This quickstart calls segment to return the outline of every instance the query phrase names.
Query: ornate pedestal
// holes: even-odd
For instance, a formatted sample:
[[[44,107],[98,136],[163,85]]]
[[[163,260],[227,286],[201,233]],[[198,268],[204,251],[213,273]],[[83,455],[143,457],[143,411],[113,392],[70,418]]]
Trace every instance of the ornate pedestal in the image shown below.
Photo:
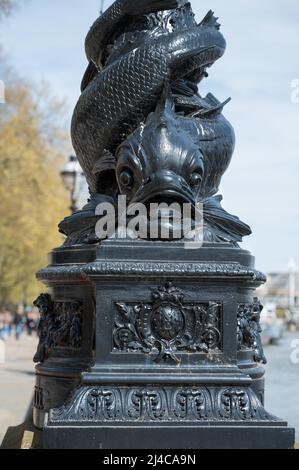
[[[54,252],[54,264],[38,275],[53,288],[52,308],[70,312],[70,324],[78,314],[76,342],[72,336],[67,338],[65,346],[47,350],[49,355],[39,367],[36,409],[36,422],[40,424],[45,413],[47,419],[43,434],[45,448],[166,448],[198,449],[203,448],[292,448],[294,443],[294,431],[283,422],[265,411],[263,404],[264,385],[263,370],[260,364],[264,359],[259,333],[260,304],[255,297],[255,289],[264,282],[264,275],[254,270],[254,260],[249,252],[232,248],[225,244],[207,245],[198,250],[185,250],[182,243],[168,243],[116,240],[103,242],[96,252],[86,249],[70,250],[67,256],[64,249]],[[92,336],[95,318],[95,359],[93,365]]]
[[[40,309],[41,317],[39,330],[40,342],[34,360],[37,364],[36,369],[37,376],[34,397],[33,417],[35,426],[42,430],[46,415],[50,409],[59,406],[64,403],[76,386],[80,383],[81,373],[89,369],[93,363],[95,308],[94,288],[82,271],[87,264],[95,259],[95,247],[88,247],[66,248],[55,249],[52,253],[49,267],[39,272],[37,278],[45,284],[51,291],[51,295],[43,294],[36,300],[35,305]]]
[[[210,10],[200,22],[196,20],[189,0],[155,0],[116,0],[93,24],[84,43],[89,64],[82,81],[81,94],[73,114],[71,134],[73,146],[89,186],[90,198],[84,207],[61,222],[58,229],[66,235],[64,247],[54,250],[50,266],[39,273],[39,277],[51,290],[51,294],[43,294],[35,301],[41,312],[40,343],[35,359],[38,363],[34,410],[35,425],[43,429],[44,448],[288,448],[294,445],[294,431],[264,410],[264,372],[261,364],[265,361],[260,338],[260,305],[254,290],[264,282],[264,276],[255,270],[253,257],[237,245],[252,232],[249,226],[223,208],[219,188],[222,176],[230,165],[235,145],[234,129],[221,112],[230,99],[220,102],[211,92],[203,97],[199,87],[209,68],[224,55],[226,43],[217,18]],[[197,242],[198,249],[188,250],[180,240]],[[111,239],[116,235],[137,240]]]

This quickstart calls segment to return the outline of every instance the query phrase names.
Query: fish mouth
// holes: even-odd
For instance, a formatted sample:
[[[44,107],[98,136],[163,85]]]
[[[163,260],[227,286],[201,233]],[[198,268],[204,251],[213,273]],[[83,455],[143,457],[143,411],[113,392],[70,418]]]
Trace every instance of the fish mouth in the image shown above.
[[[137,191],[133,196],[131,200],[131,204],[140,203],[147,205],[158,203],[159,204],[167,203],[168,205],[176,203],[181,205],[185,204],[189,204],[193,207],[195,207],[195,197],[191,188],[184,178],[172,171],[168,170],[161,170],[158,172],[153,174]]]
[[[224,55],[226,48],[226,44],[219,44],[216,43],[206,46],[199,47],[196,52],[192,51],[192,54],[189,52],[186,53],[184,58],[180,63],[175,63],[175,67],[173,71],[173,79],[183,78],[189,75],[193,74],[210,67],[218,60]]]
[[[194,195],[192,191],[188,186],[176,185],[171,185],[165,181],[165,185],[160,183],[158,189],[156,184],[149,183],[142,186],[132,198],[130,203],[133,205],[139,203],[149,206],[151,204],[161,204],[165,203],[169,205],[176,203],[180,205],[189,204],[193,207],[195,207],[195,199]]]
[[[187,71],[187,75],[203,69],[209,68],[218,60],[225,54],[226,46],[222,44],[213,44],[202,49],[198,54],[194,54],[185,65]]]
[[[150,240],[157,239],[161,241],[179,240],[183,239],[185,235],[184,231],[187,223],[192,231],[195,227],[196,215],[196,210],[195,199],[191,191],[180,187],[166,187],[158,191],[153,188],[146,188],[146,186],[140,189],[134,198],[130,201],[130,208],[134,213],[134,206],[142,203],[146,207],[147,213],[147,233]],[[190,206],[188,212],[186,210],[186,205]]]

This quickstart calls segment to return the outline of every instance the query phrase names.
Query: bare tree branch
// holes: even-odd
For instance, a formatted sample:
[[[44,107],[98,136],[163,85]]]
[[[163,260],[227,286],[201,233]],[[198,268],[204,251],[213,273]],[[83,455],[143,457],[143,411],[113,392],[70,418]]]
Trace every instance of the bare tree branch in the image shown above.
[[[15,5],[15,0],[0,0],[0,20],[5,16],[9,15],[14,7]]]

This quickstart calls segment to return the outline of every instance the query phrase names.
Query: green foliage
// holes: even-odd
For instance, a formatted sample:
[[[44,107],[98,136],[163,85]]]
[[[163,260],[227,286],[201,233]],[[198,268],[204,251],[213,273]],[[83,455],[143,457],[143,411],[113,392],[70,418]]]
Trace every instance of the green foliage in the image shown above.
[[[9,303],[17,303],[21,301],[31,302],[43,287],[35,280],[35,272],[47,263],[47,254],[54,247],[61,244],[62,238],[57,229],[57,224],[68,212],[68,196],[63,188],[58,170],[63,166],[65,157],[68,153],[68,136],[63,130],[63,106],[50,96],[50,92],[43,84],[38,91],[28,83],[19,79],[0,57],[0,74],[4,79],[6,86],[6,104],[0,104],[0,306]]]

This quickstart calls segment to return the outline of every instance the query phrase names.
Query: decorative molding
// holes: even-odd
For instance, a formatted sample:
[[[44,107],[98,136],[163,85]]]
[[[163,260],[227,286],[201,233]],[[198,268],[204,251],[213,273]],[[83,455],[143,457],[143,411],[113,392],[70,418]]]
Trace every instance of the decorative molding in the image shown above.
[[[101,261],[97,261],[88,265],[83,269],[87,276],[124,274],[125,275],[183,275],[187,277],[194,276],[220,278],[238,278],[241,280],[247,280],[254,281],[258,283],[262,283],[266,281],[265,275],[260,272],[242,265],[236,262],[226,263],[200,262],[196,263],[188,262],[161,262],[115,261],[111,262]]]
[[[63,281],[68,280],[86,281],[86,275],[84,272],[84,268],[86,264],[75,264],[71,265],[57,265],[49,266],[39,271],[36,276],[38,280],[43,281]]]
[[[260,315],[263,308],[259,299],[255,297],[253,300],[253,303],[247,303],[239,304],[238,309],[237,315],[238,323],[238,350],[240,351],[248,349],[254,349],[254,359],[256,362],[260,362],[264,364],[267,362],[266,358],[264,354],[263,349],[261,338],[261,334],[262,330],[260,324]]]
[[[140,352],[156,355],[155,362],[170,361],[180,363],[179,352],[202,352],[206,353],[219,352],[222,346],[222,336],[221,332],[222,322],[222,304],[218,302],[200,302],[185,303],[183,291],[175,287],[171,283],[167,283],[165,287],[160,287],[152,293],[152,303],[116,303],[117,310],[113,335],[115,350],[127,352]]]
[[[187,277],[204,277],[217,279],[234,278],[242,280],[254,282],[258,284],[262,284],[266,281],[266,277],[263,273],[242,265],[237,262],[226,263],[188,262],[160,262],[150,261],[146,262],[130,261],[116,261],[98,261],[87,264],[59,265],[53,265],[41,270],[37,274],[37,279],[44,282],[60,282],[64,281],[87,282],[89,277],[108,275],[146,275],[150,277],[160,275],[169,275],[173,276],[178,275],[183,275]]]
[[[77,301],[53,301],[49,294],[41,294],[33,304],[38,308],[41,316],[38,328],[39,344],[33,361],[37,363],[42,363],[50,356],[54,349],[58,347],[80,349],[82,345],[82,303]]]
[[[34,393],[34,397],[33,404],[34,408],[38,409],[39,410],[44,410],[44,399],[43,388],[38,386],[35,386]]]
[[[152,386],[134,387],[104,387],[100,386],[92,387],[83,386],[77,389],[68,403],[61,407],[50,411],[49,422],[54,423],[106,423],[171,422],[198,422],[202,421],[217,422],[259,422],[263,421],[270,422],[277,421],[277,418],[266,412],[258,398],[251,388],[247,387],[240,388],[234,387],[166,387],[160,388]]]

